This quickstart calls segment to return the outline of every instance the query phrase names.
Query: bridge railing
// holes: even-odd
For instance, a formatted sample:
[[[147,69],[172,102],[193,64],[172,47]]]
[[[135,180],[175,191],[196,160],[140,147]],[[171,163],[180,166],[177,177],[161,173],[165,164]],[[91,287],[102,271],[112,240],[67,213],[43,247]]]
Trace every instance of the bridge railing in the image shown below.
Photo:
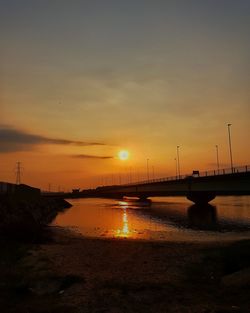
[[[149,184],[158,182],[162,182],[175,181],[185,179],[188,177],[193,177],[193,178],[197,177],[201,177],[214,176],[238,173],[250,172],[250,165],[244,165],[246,166],[242,166],[230,168],[211,170],[199,172],[198,174],[189,174],[174,176],[160,178],[147,180],[135,182],[128,183],[122,185],[127,186],[145,184]]]
[[[223,175],[227,174],[238,173],[249,172],[250,170],[250,166],[246,166],[248,165],[244,166],[230,168],[215,170],[206,171],[202,172],[199,173],[199,177],[210,176]]]

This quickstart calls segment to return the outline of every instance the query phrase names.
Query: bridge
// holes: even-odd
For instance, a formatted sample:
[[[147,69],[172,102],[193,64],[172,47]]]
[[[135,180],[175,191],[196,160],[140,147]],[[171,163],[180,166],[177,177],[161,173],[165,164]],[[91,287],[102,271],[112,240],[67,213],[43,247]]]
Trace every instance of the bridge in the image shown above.
[[[191,201],[197,204],[207,203],[212,200],[217,196],[226,195],[250,195],[250,166],[244,166],[231,169],[225,169],[206,172],[193,171],[193,175],[185,175],[151,180],[121,185],[105,186],[95,188],[97,189],[86,190],[70,195],[73,197],[105,197],[112,198],[137,197],[140,199],[146,199],[150,197],[163,196],[186,196]]]

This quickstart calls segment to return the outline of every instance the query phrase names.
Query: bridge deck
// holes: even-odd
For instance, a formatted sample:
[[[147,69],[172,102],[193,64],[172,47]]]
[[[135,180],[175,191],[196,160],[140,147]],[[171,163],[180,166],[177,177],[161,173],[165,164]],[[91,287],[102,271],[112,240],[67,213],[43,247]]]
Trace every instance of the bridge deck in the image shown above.
[[[232,169],[223,169],[219,171],[210,171],[199,173],[199,175],[183,175],[179,177],[170,177],[121,185],[103,186],[95,188],[97,189],[84,190],[80,192],[64,194],[58,194],[57,197],[69,198],[98,197],[121,198],[125,196],[132,197],[144,198],[159,196],[185,196],[190,200],[196,203],[199,202],[208,202],[218,195],[250,195],[250,166],[245,166]],[[52,196],[56,196],[54,192]]]
[[[193,202],[201,201],[208,202],[218,195],[250,195],[250,167],[247,166],[239,168],[227,170],[200,173],[198,176],[187,175],[179,177],[171,177],[152,180],[121,185],[99,187],[92,191],[92,196],[119,197],[127,196],[143,198],[158,196],[174,196],[178,195],[185,196]]]

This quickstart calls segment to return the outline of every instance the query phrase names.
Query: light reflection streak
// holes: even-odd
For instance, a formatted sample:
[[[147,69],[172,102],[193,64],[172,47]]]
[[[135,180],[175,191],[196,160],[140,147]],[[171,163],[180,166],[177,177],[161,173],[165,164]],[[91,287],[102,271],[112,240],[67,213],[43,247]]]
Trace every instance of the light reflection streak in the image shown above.
[[[124,201],[120,201],[119,204],[123,209],[122,222],[123,222],[122,229],[117,229],[116,232],[116,237],[122,237],[126,238],[131,237],[131,231],[129,230],[128,217],[127,213],[128,203]]]

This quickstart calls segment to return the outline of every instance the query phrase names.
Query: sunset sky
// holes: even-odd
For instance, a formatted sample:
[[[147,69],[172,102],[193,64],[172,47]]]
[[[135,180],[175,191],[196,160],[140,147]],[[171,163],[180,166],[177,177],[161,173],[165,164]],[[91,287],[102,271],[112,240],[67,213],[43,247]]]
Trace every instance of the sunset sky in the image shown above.
[[[53,190],[92,187],[102,184],[118,183],[119,173],[125,183],[130,172],[133,180],[145,179],[148,159],[151,178],[154,170],[155,177],[175,175],[176,146],[180,145],[180,161],[181,173],[190,173],[193,169],[206,170],[217,168],[215,144],[219,146],[220,167],[230,167],[227,126],[231,122],[233,157],[236,166],[250,164],[249,126],[250,112],[250,0],[80,0],[0,0],[0,33],[1,37],[0,72],[0,181],[15,182],[15,164],[20,160],[22,167],[22,182],[45,189],[50,185]],[[119,160],[117,156],[120,150],[128,150],[129,160]]]

